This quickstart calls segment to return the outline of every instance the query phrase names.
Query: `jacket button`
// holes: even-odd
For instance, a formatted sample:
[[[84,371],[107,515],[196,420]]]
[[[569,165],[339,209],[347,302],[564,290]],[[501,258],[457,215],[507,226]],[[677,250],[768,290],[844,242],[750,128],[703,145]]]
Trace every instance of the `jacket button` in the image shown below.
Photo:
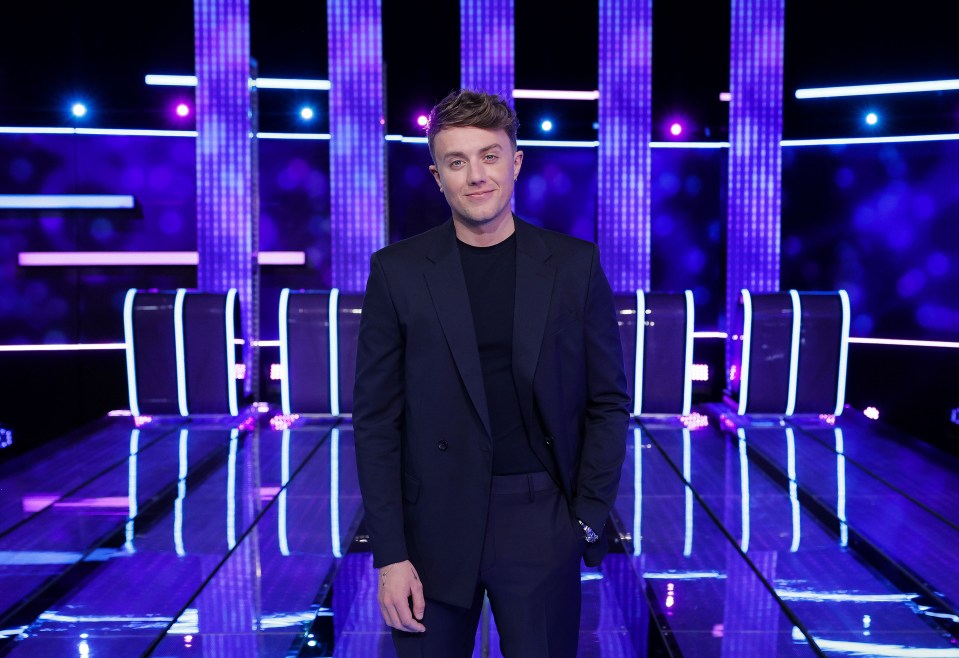
[[[442,440],[437,443],[438,450],[444,451],[447,449],[448,445],[447,441],[443,440]]]
[[[550,446],[552,446],[553,442],[553,438],[549,436],[548,435],[545,439],[545,445]]]

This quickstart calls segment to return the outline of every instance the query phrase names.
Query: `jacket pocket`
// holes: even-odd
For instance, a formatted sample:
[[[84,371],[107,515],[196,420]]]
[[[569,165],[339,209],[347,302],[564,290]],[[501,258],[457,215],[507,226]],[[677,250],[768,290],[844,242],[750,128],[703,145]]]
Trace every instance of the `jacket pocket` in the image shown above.
[[[418,480],[408,473],[403,474],[402,492],[403,498],[410,503],[416,503],[418,499],[420,490],[421,484]]]

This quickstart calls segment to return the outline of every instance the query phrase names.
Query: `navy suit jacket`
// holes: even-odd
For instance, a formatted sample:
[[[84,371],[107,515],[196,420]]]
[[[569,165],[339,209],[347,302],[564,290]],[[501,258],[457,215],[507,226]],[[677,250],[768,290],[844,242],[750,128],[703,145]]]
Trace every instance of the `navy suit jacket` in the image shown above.
[[[427,597],[455,605],[469,606],[479,571],[490,493],[492,469],[490,423],[473,319],[453,225],[451,221],[373,254],[359,332],[353,418],[360,485],[376,567],[408,559],[417,567]],[[517,262],[513,340],[514,377],[531,446],[564,493],[569,504],[571,532],[581,533],[575,518],[601,532],[616,496],[625,449],[629,404],[618,328],[611,291],[594,244],[532,226],[515,217]],[[606,541],[586,547],[586,564],[598,564],[605,553]]]

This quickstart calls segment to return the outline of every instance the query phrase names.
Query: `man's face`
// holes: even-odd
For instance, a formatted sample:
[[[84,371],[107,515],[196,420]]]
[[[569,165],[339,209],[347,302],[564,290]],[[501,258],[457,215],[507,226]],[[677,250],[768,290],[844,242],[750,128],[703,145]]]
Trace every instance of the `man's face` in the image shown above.
[[[514,152],[506,131],[469,127],[452,127],[441,130],[434,138],[435,164],[430,166],[430,170],[451,208],[454,220],[474,228],[511,217],[510,203],[516,177],[519,173],[523,157],[522,151]]]

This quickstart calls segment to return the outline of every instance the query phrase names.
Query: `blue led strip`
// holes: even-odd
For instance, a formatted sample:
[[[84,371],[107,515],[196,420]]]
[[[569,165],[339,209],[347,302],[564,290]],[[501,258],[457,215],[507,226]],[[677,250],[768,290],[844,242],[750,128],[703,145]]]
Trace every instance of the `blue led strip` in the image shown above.
[[[179,412],[181,416],[189,416],[187,393],[186,368],[184,334],[183,311],[186,289],[177,289],[174,304],[174,330],[178,403]]]
[[[789,378],[785,416],[792,416],[795,411],[797,392],[800,343],[801,333],[801,300],[798,292],[794,289],[789,291],[792,307],[792,325],[791,332]]]
[[[236,287],[240,299],[241,327],[249,345],[255,331],[254,280],[257,268],[254,239],[257,223],[255,138],[250,137],[255,130],[250,76],[251,72],[249,0],[194,0],[196,92],[196,146],[198,290],[219,294]],[[243,349],[247,373],[254,373],[253,349]],[[256,377],[250,375],[243,383],[248,393]]]
[[[838,416],[842,414],[845,404],[847,370],[848,356],[848,348],[850,340],[850,304],[848,295],[845,290],[839,290],[837,294],[840,300],[842,317],[839,360],[838,365],[837,398],[834,415]]]
[[[783,47],[785,0],[731,0],[729,140],[727,199],[726,322],[732,324],[740,289],[746,288],[755,293],[779,291],[780,271],[781,198],[782,177],[781,150],[783,94]],[[726,365],[733,363],[732,343],[727,343]]]
[[[236,378],[235,339],[235,314],[237,291],[234,287],[227,291],[225,306],[225,318],[227,361],[227,388],[230,416],[238,416],[238,410]],[[256,376],[252,373],[247,372],[248,377]]]
[[[124,301],[123,314],[127,375],[128,393],[131,415],[140,416],[137,391],[133,327],[133,314],[134,302],[137,290],[132,288],[127,291]]]
[[[687,415],[691,413],[692,391],[692,382],[693,344],[695,325],[695,310],[693,292],[687,289],[685,292],[686,314],[686,332],[685,351],[684,374],[684,397],[682,415]]]
[[[178,472],[177,495],[174,508],[174,544],[177,555],[181,557],[186,555],[183,538],[183,521],[184,503],[186,495],[186,479],[188,475],[188,438],[189,430],[181,429],[179,435]]]
[[[745,431],[742,427],[737,429],[738,443],[738,448],[740,459],[741,495],[741,549],[744,553],[748,552],[750,540],[750,490],[749,481],[748,460]]]
[[[477,89],[503,96],[511,105],[514,86],[514,0],[460,0],[460,83],[462,88]]]
[[[330,501],[331,523],[331,543],[333,556],[337,558],[342,557],[339,506],[339,453],[340,431],[339,427],[334,427],[331,431],[330,478]]]
[[[750,352],[751,348],[752,316],[752,311],[751,296],[749,290],[743,289],[741,292],[743,303],[743,310],[744,324],[741,338],[742,352],[739,375],[740,379],[738,415],[745,415],[747,409],[749,378]]]
[[[650,166],[652,71],[652,0],[599,0],[598,113],[599,130],[596,237],[602,254],[603,265],[614,291],[621,292],[650,288]]]
[[[280,293],[278,325],[279,329],[279,342],[280,362],[282,371],[281,386],[281,408],[284,415],[291,415],[290,394],[290,378],[288,332],[288,304],[290,292],[290,288],[283,288]]]
[[[786,430],[787,452],[787,473],[789,481],[789,492],[792,515],[792,539],[790,551],[795,553],[799,550],[801,538],[801,512],[800,503],[798,497],[798,487],[796,471],[796,453],[795,436],[793,428],[787,426]]]
[[[96,195],[74,194],[59,195],[53,194],[19,195],[0,194],[0,210],[27,210],[31,209],[54,210],[62,209],[69,210],[96,209],[100,210],[115,209],[131,209],[135,207],[135,201],[133,195]]]
[[[693,499],[693,492],[691,486],[691,436],[689,428],[683,428],[682,432],[683,440],[683,475],[685,483],[684,543],[683,556],[688,557],[692,556],[693,540],[693,514],[694,510]]]
[[[644,344],[646,317],[645,292],[641,289],[636,289],[636,341],[634,365],[634,400],[633,415],[639,416],[642,412],[644,360]]]
[[[386,210],[385,115],[381,0],[356,0],[337,2],[327,2],[328,58],[331,88],[329,93],[331,248],[332,285],[349,292],[363,292],[369,271],[369,255],[385,245],[387,240]]]
[[[848,527],[846,513],[846,461],[844,451],[844,438],[842,429],[838,427],[834,427],[835,445],[835,449],[837,456],[837,518],[840,524],[840,547],[848,547]]]
[[[128,519],[125,525],[125,537],[124,550],[129,554],[136,553],[134,544],[135,534],[135,520],[138,514],[137,487],[137,466],[140,429],[131,430],[128,464]]]
[[[632,540],[633,544],[633,555],[638,557],[642,552],[642,503],[643,499],[642,486],[642,452],[643,448],[642,431],[638,426],[633,431],[634,467],[634,507]]]
[[[227,543],[228,549],[232,550],[236,545],[236,468],[238,441],[239,429],[232,428],[230,436],[227,476],[226,509],[227,513],[226,520]]]
[[[282,430],[281,457],[281,488],[279,493],[278,508],[278,536],[279,548],[281,555],[286,556],[290,555],[288,540],[287,515],[288,511],[287,506],[287,485],[290,479],[290,440],[291,434],[289,429]]]
[[[340,416],[339,370],[338,351],[338,305],[339,289],[334,288],[329,292],[328,321],[329,369],[329,382],[331,415]]]

